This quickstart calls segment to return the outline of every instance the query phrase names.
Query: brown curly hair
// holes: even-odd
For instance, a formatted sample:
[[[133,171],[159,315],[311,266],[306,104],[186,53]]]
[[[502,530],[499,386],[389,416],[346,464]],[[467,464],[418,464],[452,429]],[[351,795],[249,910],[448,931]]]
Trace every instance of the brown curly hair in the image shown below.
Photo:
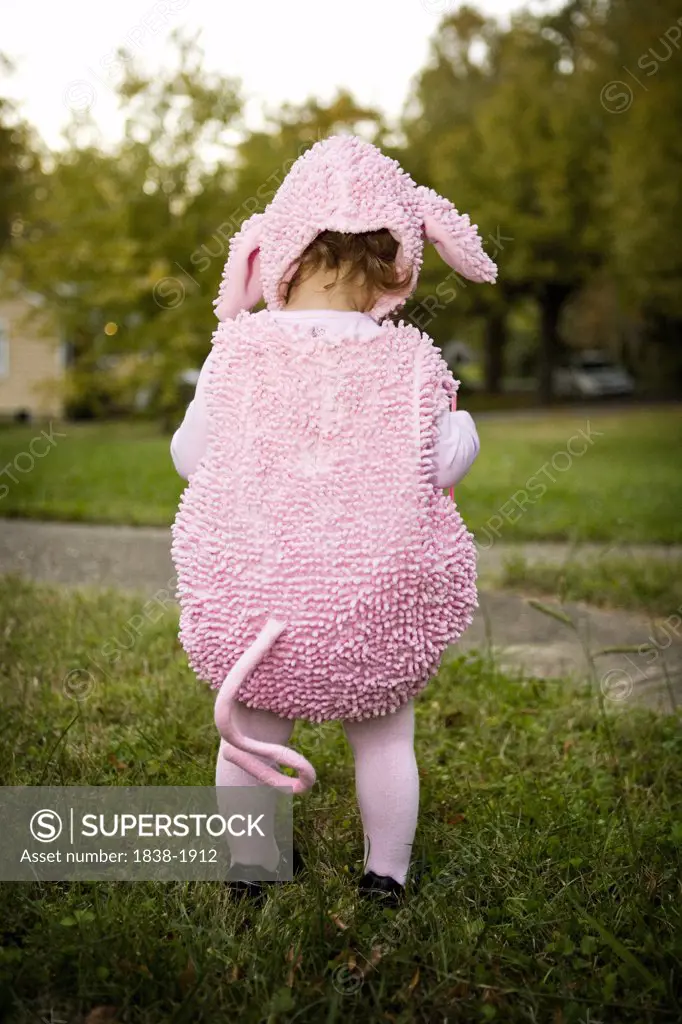
[[[335,280],[324,288],[329,289],[339,284],[339,274],[343,272],[341,281],[355,280],[361,283],[364,307],[368,307],[374,296],[383,292],[394,293],[402,292],[412,279],[410,269],[400,275],[395,262],[399,244],[388,229],[356,233],[330,231],[326,230],[316,236],[303,252],[297,269],[291,280],[283,288],[283,302],[288,302],[295,288],[318,270],[336,270]]]

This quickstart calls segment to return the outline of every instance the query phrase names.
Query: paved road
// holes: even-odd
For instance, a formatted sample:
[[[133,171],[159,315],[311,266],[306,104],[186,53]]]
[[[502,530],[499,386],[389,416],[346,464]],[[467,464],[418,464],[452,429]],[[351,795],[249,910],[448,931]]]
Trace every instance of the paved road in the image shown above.
[[[522,595],[489,589],[511,553],[522,553],[528,559],[561,564],[568,556],[590,559],[604,553],[604,546],[584,545],[577,553],[560,544],[500,545],[478,552],[482,587],[478,615],[463,641],[465,647],[488,647],[506,669],[522,669],[542,677],[586,677],[586,649],[595,652],[608,647],[636,648],[648,643],[650,649],[641,653],[622,652],[597,658],[597,681],[612,707],[624,706],[637,700],[661,709],[669,709],[673,700],[682,706],[682,621],[652,622],[642,616],[573,604],[562,607],[576,622],[576,631],[532,607]],[[101,526],[16,520],[0,520],[0,573],[16,572],[33,579],[71,585],[109,586],[149,594],[173,586],[174,574],[169,555],[170,532],[165,528]],[[631,554],[670,558],[671,549],[638,546],[627,549]],[[673,551],[680,558],[682,548]]]

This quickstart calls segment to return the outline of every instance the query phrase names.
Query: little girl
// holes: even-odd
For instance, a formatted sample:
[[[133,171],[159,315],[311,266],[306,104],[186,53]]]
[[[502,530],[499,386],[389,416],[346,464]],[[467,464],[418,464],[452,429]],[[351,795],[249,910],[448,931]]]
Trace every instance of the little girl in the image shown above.
[[[268,784],[305,792],[316,780],[311,764],[287,745],[296,719],[342,721],[355,761],[357,795],[366,843],[360,893],[394,902],[403,896],[418,816],[419,783],[414,751],[414,697],[424,688],[445,650],[469,626],[476,604],[475,547],[454,503],[442,491],[463,478],[478,453],[478,437],[470,415],[449,410],[458,385],[432,341],[416,328],[385,319],[415,291],[426,239],[459,274],[473,281],[495,281],[496,267],[484,252],[476,228],[445,199],[413,182],[397,163],[355,136],[335,136],[316,144],[297,160],[266,210],[251,217],[232,240],[216,309],[220,321],[192,402],[170,448],[176,469],[188,481],[173,528],[173,551],[181,610],[180,639],[197,674],[219,690],[214,715],[221,738],[216,775],[217,787]],[[258,851],[259,865],[274,871],[280,857],[274,839]],[[297,778],[278,771],[277,763],[295,769]],[[267,309],[249,312],[264,297]]]

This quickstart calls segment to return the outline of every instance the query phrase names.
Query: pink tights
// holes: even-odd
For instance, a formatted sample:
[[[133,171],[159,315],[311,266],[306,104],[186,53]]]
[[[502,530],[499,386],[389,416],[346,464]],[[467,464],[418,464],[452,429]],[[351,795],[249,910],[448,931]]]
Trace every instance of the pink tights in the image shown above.
[[[344,722],[345,733],[354,754],[357,798],[363,825],[365,849],[365,870],[389,876],[404,885],[408,870],[417,822],[419,798],[419,780],[414,751],[414,708],[411,700],[397,711],[387,715],[355,722]],[[253,710],[236,701],[234,713],[237,728],[252,738],[279,744],[288,744],[295,723],[268,712]],[[256,861],[271,870],[276,867],[280,855],[274,840],[265,838],[258,847],[252,838],[246,841],[230,840],[232,860],[244,863]],[[223,758],[221,745],[216,771],[216,787],[254,786],[259,784],[252,776]],[[258,811],[270,815],[274,813],[275,795],[268,787],[260,787]]]

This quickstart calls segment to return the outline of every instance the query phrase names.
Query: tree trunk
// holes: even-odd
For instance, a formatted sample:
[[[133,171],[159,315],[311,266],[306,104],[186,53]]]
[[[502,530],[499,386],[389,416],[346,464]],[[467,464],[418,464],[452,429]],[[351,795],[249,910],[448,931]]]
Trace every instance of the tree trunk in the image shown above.
[[[542,293],[539,299],[541,332],[539,354],[538,395],[542,405],[551,405],[554,395],[554,385],[553,376],[560,348],[560,341],[558,328],[560,315],[566,296],[566,291],[550,284]]]
[[[484,339],[485,343],[484,361],[485,383],[485,391],[490,394],[501,394],[504,369],[504,353],[508,337],[506,317],[504,311],[491,311],[486,318]]]
[[[666,399],[679,397],[682,387],[682,320],[658,313],[649,318],[642,352],[643,358],[640,378],[644,385],[645,391],[653,397]]]

